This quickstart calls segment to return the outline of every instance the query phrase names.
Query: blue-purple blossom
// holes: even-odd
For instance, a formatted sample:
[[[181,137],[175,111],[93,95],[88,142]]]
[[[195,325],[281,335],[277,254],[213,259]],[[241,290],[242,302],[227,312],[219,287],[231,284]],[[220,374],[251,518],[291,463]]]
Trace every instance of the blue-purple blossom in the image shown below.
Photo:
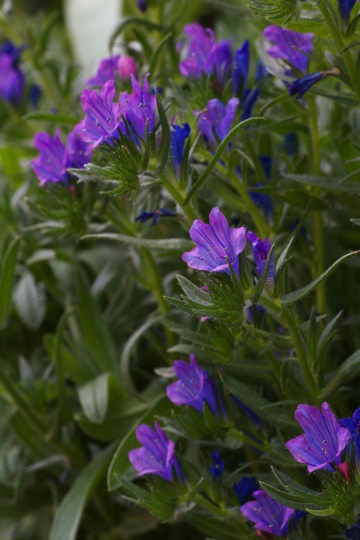
[[[357,408],[354,412],[351,417],[347,418],[340,419],[340,424],[345,428],[349,430],[351,434],[351,441],[354,445],[355,449],[355,458],[358,468],[360,465],[360,408]]]
[[[96,75],[87,80],[86,86],[97,86],[101,87],[109,80],[115,80],[118,76],[123,80],[130,79],[131,74],[135,76],[137,71],[136,61],[133,58],[119,55],[115,55],[104,59],[100,62]]]
[[[121,115],[125,123],[128,136],[145,140],[147,133],[151,133],[155,127],[156,93],[149,92],[148,83],[148,78],[149,74],[147,74],[142,85],[131,75],[132,93],[122,92],[119,97],[121,111]]]
[[[35,146],[39,152],[39,156],[30,163],[37,176],[42,186],[48,183],[60,183],[62,182],[69,183],[69,175],[67,171],[68,168],[83,168],[85,164],[89,162],[91,158],[91,148],[84,142],[75,128],[68,136],[66,147],[62,142],[60,136],[60,130],[57,130],[54,137],[45,132],[40,132],[35,135],[34,142]]]
[[[360,540],[360,521],[356,522],[345,530],[345,537],[351,540]]]
[[[190,135],[190,126],[186,123],[181,126],[173,124],[170,131],[170,148],[172,159],[173,164],[175,171],[176,177],[179,178],[181,173],[181,169],[183,160],[185,143],[186,138]]]
[[[309,57],[312,51],[314,35],[313,33],[302,33],[289,30],[275,25],[272,25],[265,28],[263,34],[265,38],[274,43],[267,50],[267,54],[273,58],[285,60],[287,62],[297,70],[305,74],[308,71]]]
[[[217,80],[223,83],[226,79],[231,65],[232,59],[231,42],[227,40],[223,40],[218,43],[213,45],[204,68],[205,73],[210,74],[215,74]]]
[[[139,10],[143,13],[147,10],[148,6],[146,1],[144,0],[137,0],[136,3]]]
[[[253,186],[254,187],[249,189],[249,194],[251,198],[258,206],[262,207],[268,220],[271,221],[273,220],[273,210],[271,198],[268,194],[257,191],[252,188],[263,187],[264,183],[258,183]],[[272,158],[268,156],[260,156],[259,160],[263,168],[266,182],[269,182],[271,177],[272,163]]]
[[[315,72],[307,75],[301,78],[294,80],[289,86],[289,95],[296,95],[298,99],[302,97],[313,85],[317,83],[325,77],[324,72]]]
[[[182,360],[176,360],[173,364],[173,369],[179,380],[172,383],[166,389],[166,394],[170,401],[177,405],[187,405],[203,413],[205,401],[216,416],[218,413],[216,398],[216,387],[214,382],[210,377],[207,371],[201,369],[195,358],[195,354],[190,354],[190,364]]]
[[[168,209],[164,208],[160,208],[152,212],[148,212],[144,211],[135,218],[135,221],[139,221],[142,223],[144,223],[151,219],[153,220],[153,225],[156,225],[160,218],[165,217],[175,217],[178,215],[175,211]]]
[[[211,474],[214,482],[217,480],[221,480],[225,464],[224,460],[222,458],[221,453],[219,450],[215,450],[210,456],[212,460],[213,464],[209,469],[209,471]]]
[[[339,10],[341,17],[344,21],[348,21],[349,18],[352,10],[356,2],[356,0],[338,0],[338,4]]]
[[[23,73],[19,67],[19,59],[22,51],[22,47],[15,47],[13,43],[7,42],[0,47],[0,96],[4,101],[18,104],[22,97],[25,85],[25,78]]]
[[[91,143],[94,148],[103,143],[107,143],[111,144],[113,139],[119,138],[119,130],[123,132],[125,128],[120,118],[120,104],[113,102],[115,95],[115,84],[113,80],[109,80],[104,85],[100,92],[93,90],[84,90],[81,95],[81,100],[83,109],[86,114],[85,118],[78,125],[78,129],[84,141]]]
[[[263,241],[254,233],[251,231],[247,231],[247,239],[250,243],[252,247],[253,254],[256,270],[259,275],[261,276],[265,269],[266,263],[267,258],[271,248],[271,244],[268,238]],[[266,278],[268,282],[274,282],[275,277],[274,260],[273,254],[270,259],[268,270],[267,278]]]
[[[238,255],[245,249],[246,241],[246,231],[245,227],[235,228],[230,228],[227,219],[219,209],[215,207],[211,211],[209,215],[209,224],[205,224],[202,220],[198,219],[194,221],[189,231],[191,239],[197,244],[190,252],[185,252],[182,256],[183,261],[187,263],[189,267],[199,270],[210,272],[221,272],[230,273],[228,264],[231,265],[235,274],[239,274],[239,264]]]
[[[233,483],[233,489],[237,498],[238,498],[240,505],[242,505],[250,498],[251,494],[259,488],[259,484],[258,480],[254,477],[250,477],[244,476],[239,483]]]
[[[180,466],[175,455],[175,443],[167,438],[167,437],[156,421],[154,423],[155,431],[145,424],[139,425],[136,429],[136,439],[144,446],[130,451],[128,455],[130,462],[140,476],[151,474],[157,475],[168,481],[173,481],[173,470],[174,468],[179,479],[181,478]]]
[[[248,79],[250,62],[250,45],[247,39],[243,44],[241,48],[235,50],[232,72],[232,83],[233,91],[234,95],[238,95],[240,97],[244,96],[245,91]]]
[[[202,27],[199,23],[186,24],[183,31],[185,37],[184,41],[178,45],[178,49],[182,49],[182,60],[179,65],[180,73],[186,77],[197,78],[201,77],[201,73],[211,73],[214,71],[220,76],[224,71],[230,67],[231,59],[231,54],[230,47],[228,42],[222,42],[216,44],[213,31],[211,29]]]
[[[296,510],[285,506],[272,499],[264,490],[257,490],[252,493],[252,496],[257,500],[247,502],[239,508],[240,510],[247,519],[255,524],[255,528],[265,532],[280,536],[287,535],[289,532],[289,522],[296,516]]]
[[[217,144],[216,136],[221,141],[226,137],[230,130],[231,126],[236,114],[237,109],[239,105],[239,100],[236,98],[231,98],[225,106],[220,100],[216,99],[209,100],[207,104],[206,111],[200,114],[198,121],[198,128],[203,137],[205,138],[206,142],[215,145]]]
[[[335,416],[330,409],[328,403],[324,402],[321,407],[321,413],[317,407],[304,404],[299,404],[295,412],[295,418],[303,429],[305,433],[292,439],[285,444],[286,448],[291,452],[295,460],[308,465],[308,470],[310,473],[319,469],[324,469],[329,471],[333,471],[333,464],[339,465],[341,461],[341,453],[346,446],[351,436],[350,431],[346,428],[341,426],[341,423],[337,421]]]

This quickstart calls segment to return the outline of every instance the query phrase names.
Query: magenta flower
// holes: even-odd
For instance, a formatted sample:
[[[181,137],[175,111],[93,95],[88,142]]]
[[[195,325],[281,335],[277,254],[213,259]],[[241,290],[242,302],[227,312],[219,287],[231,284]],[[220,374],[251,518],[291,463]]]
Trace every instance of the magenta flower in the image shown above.
[[[179,68],[181,74],[187,77],[199,78],[204,71],[205,73],[205,67],[212,49],[215,44],[215,38],[212,30],[208,28],[206,29],[198,23],[186,24],[183,32],[185,36],[185,43],[183,47],[184,58],[180,63]]]
[[[176,360],[173,364],[173,368],[179,380],[169,385],[166,390],[166,394],[170,401],[177,405],[187,405],[194,408],[199,411],[203,412],[205,401],[209,406],[216,416],[217,415],[216,392],[216,388],[214,383],[210,377],[207,371],[202,370],[195,359],[195,354],[190,354],[190,364],[182,360]]]
[[[130,80],[132,74],[135,78],[136,77],[137,71],[137,65],[135,59],[130,56],[121,56],[117,64],[117,67],[119,75],[122,80]]]
[[[216,136],[219,140],[223,140],[226,137],[230,130],[231,125],[235,117],[237,109],[239,105],[239,100],[236,98],[231,98],[225,106],[219,99],[213,99],[208,101],[206,111],[199,116],[198,125],[199,130],[207,142],[211,144],[217,145]]]
[[[337,421],[335,416],[330,409],[328,403],[324,402],[321,408],[321,413],[317,407],[304,404],[298,405],[294,416],[304,431],[305,433],[292,439],[285,444],[286,448],[291,452],[296,461],[307,464],[309,473],[319,469],[324,469],[329,471],[333,471],[332,464],[340,465],[341,459],[341,453],[346,446],[351,436],[350,431],[346,428],[341,426],[341,423]]]
[[[313,33],[302,33],[289,30],[275,25],[272,25],[265,28],[263,34],[266,39],[273,42],[273,45],[268,48],[267,51],[268,55],[274,58],[285,60],[295,68],[304,74],[307,72],[309,61],[309,56],[312,50],[314,35]]]
[[[69,134],[65,147],[60,138],[60,130],[57,130],[54,137],[45,132],[40,132],[35,135],[34,142],[35,146],[39,152],[39,156],[31,162],[31,166],[36,174],[42,186],[48,183],[54,183],[69,182],[69,175],[67,171],[68,168],[83,168],[85,164],[89,162],[91,158],[91,148],[81,138],[76,128]]]
[[[148,474],[154,474],[160,476],[168,481],[173,481],[173,467],[177,474],[178,478],[181,478],[180,466],[175,455],[175,443],[167,438],[167,437],[156,421],[154,423],[155,431],[145,424],[139,425],[136,429],[136,436],[138,440],[143,446],[139,448],[132,450],[128,453],[129,460],[138,473],[138,477]]]
[[[94,148],[102,143],[106,142],[111,144],[112,139],[118,138],[119,134],[119,130],[124,132],[125,128],[120,118],[120,105],[113,102],[115,94],[115,84],[113,80],[108,80],[99,93],[95,90],[84,90],[81,95],[81,100],[83,109],[86,115],[83,121],[78,124],[77,128],[81,134],[82,139],[87,142],[91,143]]]
[[[267,238],[263,241],[254,233],[251,231],[247,231],[247,240],[251,243],[256,270],[259,275],[263,274],[266,264],[266,260],[270,250],[271,246],[269,239]],[[267,281],[273,282],[275,277],[274,260],[273,254],[270,260],[268,271]]]
[[[239,273],[239,266],[238,255],[245,249],[246,241],[246,231],[245,227],[235,228],[230,228],[227,220],[219,208],[214,207],[209,214],[209,220],[210,224],[206,224],[201,220],[198,219],[194,221],[189,231],[191,239],[197,244],[190,252],[185,252],[182,256],[183,261],[187,263],[189,267],[199,270],[210,272],[225,272],[229,274],[228,261],[231,265],[236,275]]]
[[[247,519],[255,524],[255,528],[265,532],[280,536],[287,535],[289,531],[289,522],[296,516],[296,511],[279,503],[274,500],[263,490],[257,490],[252,493],[252,496],[257,500],[247,502],[240,507],[240,510]]]
[[[135,136],[145,141],[146,135],[146,130],[150,133],[154,130],[155,126],[156,94],[149,92],[148,83],[148,78],[149,74],[147,74],[142,87],[131,74],[132,93],[122,92],[119,97],[121,115],[125,123],[127,132],[130,137]]]

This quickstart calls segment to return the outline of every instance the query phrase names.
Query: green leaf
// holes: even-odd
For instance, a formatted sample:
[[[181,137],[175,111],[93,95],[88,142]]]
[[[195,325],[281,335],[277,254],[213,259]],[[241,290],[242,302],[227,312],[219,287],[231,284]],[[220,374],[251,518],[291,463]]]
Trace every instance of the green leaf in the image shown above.
[[[51,530],[49,540],[75,540],[84,508],[92,493],[105,474],[112,453],[114,449],[114,445],[112,445],[101,454],[88,465],[84,468],[68,492],[62,500],[57,510]]]
[[[248,126],[255,123],[267,122],[268,120],[262,117],[253,117],[239,123],[231,129],[226,137],[222,140],[218,146],[217,150],[203,172],[193,185],[188,194],[184,202],[184,205],[188,205],[191,200],[196,194],[202,186],[206,181],[211,172],[217,164],[223,152],[224,152],[228,145],[234,137],[237,134]]]
[[[333,394],[341,385],[350,381],[359,376],[360,372],[360,349],[353,353],[350,357],[346,359],[336,371],[331,378],[331,379],[322,390],[320,396],[321,399],[327,398]]]
[[[156,99],[160,122],[161,128],[161,143],[158,156],[159,164],[156,172],[159,177],[167,164],[169,158],[170,144],[170,129],[169,124],[161,98],[157,92],[156,95]]]
[[[37,121],[52,122],[57,125],[62,124],[67,124],[76,125],[79,121],[79,119],[73,116],[57,113],[51,113],[39,111],[37,112],[32,112],[25,114],[22,118],[23,121]]]
[[[288,306],[297,301],[303,298],[309,294],[323,281],[341,264],[346,260],[351,257],[360,253],[360,251],[354,251],[343,256],[336,261],[321,275],[306,286],[293,292],[286,295],[281,299],[281,304],[284,306]]]
[[[109,381],[110,373],[104,373],[93,380],[78,388],[79,399],[85,414],[90,421],[99,424],[103,422],[107,411],[109,394]]]
[[[292,432],[297,429],[296,424],[290,412],[279,407],[269,407],[270,403],[258,393],[253,390],[248,386],[243,384],[228,374],[225,374],[221,377],[226,388],[259,416],[270,424],[281,427]]]
[[[283,176],[287,179],[304,184],[318,187],[327,191],[331,191],[345,193],[353,193],[360,194],[360,186],[358,183],[354,182],[345,181],[341,178],[335,178],[323,176],[304,175],[296,174],[284,174]]]
[[[10,307],[12,295],[13,284],[16,262],[20,244],[21,237],[16,237],[11,243],[6,251],[1,265],[0,278],[0,288],[1,292],[0,299],[0,327],[4,324]]]
[[[184,277],[178,274],[177,278],[179,283],[187,297],[194,302],[201,305],[208,307],[212,307],[213,303],[208,293],[202,290],[195,285],[190,281]]]
[[[264,482],[260,482],[262,488],[275,500],[281,504],[299,510],[306,510],[313,506],[312,504],[309,504],[309,500],[303,495],[293,494],[283,490],[276,488],[269,484]],[[321,503],[317,505],[313,505],[318,507],[316,509],[322,510]]]
[[[145,247],[151,249],[157,249],[167,251],[185,251],[193,248],[193,242],[181,238],[159,239],[148,239],[128,236],[126,235],[114,233],[100,233],[98,234],[92,234],[81,237],[81,240],[94,239],[104,239],[111,240],[139,247]]]
[[[14,304],[17,312],[20,318],[25,325],[34,330],[38,329],[43,321],[46,314],[46,298],[44,285],[42,284],[37,285],[32,274],[28,272],[23,274],[14,291]]]
[[[167,26],[156,23],[147,18],[134,16],[132,17],[127,17],[122,19],[120,23],[115,29],[110,38],[109,44],[109,48],[111,51],[118,36],[124,31],[127,26],[133,25],[137,28],[145,27],[141,31],[149,31],[153,30],[160,31],[168,31],[169,29]]]

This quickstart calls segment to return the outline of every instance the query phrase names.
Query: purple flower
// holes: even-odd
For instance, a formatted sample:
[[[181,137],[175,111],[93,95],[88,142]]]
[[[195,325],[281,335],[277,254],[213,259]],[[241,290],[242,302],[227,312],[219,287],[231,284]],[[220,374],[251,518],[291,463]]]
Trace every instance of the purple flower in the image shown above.
[[[324,469],[329,471],[333,471],[331,464],[339,464],[341,460],[340,454],[347,444],[351,436],[350,431],[337,422],[335,415],[331,412],[328,403],[324,402],[321,407],[322,411],[321,413],[317,407],[304,404],[298,405],[295,414],[295,418],[303,429],[305,433],[287,442],[285,446],[292,454],[296,461],[307,464],[309,473],[319,469]]]
[[[0,48],[0,96],[5,101],[17,104],[20,102],[24,91],[25,83],[25,78],[23,73],[18,66],[20,55],[23,47],[16,48],[11,42],[5,42]]]
[[[302,97],[312,86],[324,78],[326,72],[314,72],[316,73],[311,73],[301,78],[294,80],[289,86],[289,95],[297,95],[298,99]]]
[[[260,485],[255,477],[248,477],[244,476],[239,483],[233,483],[233,489],[237,498],[242,506],[256,489],[257,491]]]
[[[187,263],[189,267],[199,270],[210,272],[225,272],[229,274],[228,262],[231,265],[236,275],[239,273],[239,266],[238,255],[245,249],[246,241],[246,231],[245,227],[235,228],[230,228],[227,220],[221,211],[216,207],[211,210],[209,217],[210,224],[206,224],[201,220],[198,219],[194,221],[189,231],[191,239],[197,244],[190,252],[185,252],[182,256],[183,261]]]
[[[132,93],[122,92],[119,97],[121,112],[121,114],[125,122],[127,133],[129,137],[138,137],[143,140],[145,140],[147,131],[149,134],[154,130],[155,126],[156,95],[153,93],[149,93],[148,84],[148,78],[149,74],[147,74],[142,87],[136,79],[131,74]]]
[[[95,76],[89,79],[86,84],[88,86],[98,86],[102,87],[108,80],[115,80],[118,75],[123,80],[130,79],[130,74],[136,75],[137,69],[135,60],[131,57],[127,57],[119,55],[114,55],[101,61]]]
[[[128,453],[129,460],[138,473],[138,477],[148,474],[154,474],[160,476],[168,481],[173,481],[173,466],[179,479],[181,476],[180,467],[177,459],[175,455],[175,443],[167,438],[165,434],[156,421],[154,423],[155,431],[145,424],[141,424],[136,429],[136,437],[143,446],[139,448],[132,450]]]
[[[91,151],[88,145],[80,138],[76,128],[69,134],[66,147],[60,139],[60,130],[57,130],[54,137],[45,132],[40,132],[35,135],[34,142],[35,146],[39,152],[39,156],[30,163],[37,176],[42,186],[48,183],[58,183],[62,182],[69,183],[69,175],[66,168],[83,168],[85,164],[89,162],[91,158]]]
[[[205,73],[205,67],[215,42],[213,31],[209,28],[205,29],[198,23],[185,25],[183,32],[185,36],[185,40],[184,45],[180,44],[180,48],[183,48],[183,55],[184,59],[179,64],[180,73],[184,76],[188,77],[199,78],[204,71]]]
[[[287,535],[289,531],[289,522],[295,517],[296,511],[279,503],[274,500],[263,490],[253,491],[252,495],[257,501],[250,501],[241,506],[240,510],[244,516],[255,524],[255,528],[265,532],[280,536]]]
[[[213,99],[207,102],[207,110],[199,116],[198,125],[199,130],[207,142],[217,145],[216,137],[221,140],[224,139],[230,130],[231,125],[234,119],[240,101],[236,98],[231,98],[225,106],[219,99]]]
[[[342,419],[340,421],[340,425],[349,430],[351,434],[351,442],[353,442],[355,447],[355,459],[359,468],[360,464],[360,408],[357,408],[354,412],[351,417]]]
[[[190,134],[190,126],[186,123],[181,126],[173,124],[170,131],[170,147],[172,158],[173,164],[177,178],[179,178],[181,173],[181,169],[184,153],[185,140]]]
[[[263,35],[266,39],[275,43],[267,49],[268,55],[277,59],[281,59],[286,61],[299,71],[303,73],[307,72],[309,61],[309,56],[312,50],[314,35],[313,33],[302,33],[289,30],[275,25],[271,25],[264,29]]]
[[[119,138],[119,130],[124,132],[124,127],[120,119],[120,105],[113,102],[115,94],[115,85],[113,80],[109,80],[104,85],[99,94],[97,90],[84,90],[81,95],[81,100],[83,109],[86,114],[85,118],[77,126],[83,140],[92,144],[94,148],[105,142],[111,144],[112,139]]]
[[[156,225],[160,218],[163,217],[176,217],[178,214],[174,211],[169,209],[163,208],[159,208],[158,210],[151,212],[147,212],[145,211],[143,212],[135,218],[135,221],[139,221],[142,223],[144,223],[151,219],[153,220],[153,225]]]
[[[217,79],[222,83],[226,80],[229,71],[231,66],[232,58],[231,43],[226,40],[221,40],[218,44],[214,44],[204,67],[204,72],[208,74],[215,74]]]
[[[249,41],[247,40],[243,43],[242,48],[236,49],[232,72],[232,81],[233,91],[234,95],[244,96],[248,78],[250,61],[250,56]]]
[[[169,385],[166,389],[166,394],[170,401],[177,405],[187,405],[194,408],[199,411],[203,412],[205,402],[207,403],[215,415],[217,415],[216,390],[215,384],[209,375],[207,371],[202,370],[195,359],[195,354],[190,354],[190,364],[182,360],[176,360],[173,364],[173,368],[179,380]]]
[[[254,233],[251,231],[247,231],[247,240],[251,243],[256,270],[259,275],[262,275],[265,269],[267,257],[271,248],[270,240],[267,238],[263,241]],[[267,280],[269,282],[274,282],[275,276],[274,261],[274,257],[272,254],[270,261],[268,269]]]
[[[349,18],[352,10],[356,2],[356,0],[338,0],[338,4],[339,10],[341,17],[344,21],[348,21]]]
[[[219,479],[220,480],[221,480],[225,464],[224,460],[222,459],[221,454],[219,450],[215,450],[210,456],[213,462],[213,464],[209,469],[209,470],[211,474],[214,482]]]
[[[137,0],[137,6],[139,10],[143,13],[147,10],[148,6],[146,1],[144,0]]]

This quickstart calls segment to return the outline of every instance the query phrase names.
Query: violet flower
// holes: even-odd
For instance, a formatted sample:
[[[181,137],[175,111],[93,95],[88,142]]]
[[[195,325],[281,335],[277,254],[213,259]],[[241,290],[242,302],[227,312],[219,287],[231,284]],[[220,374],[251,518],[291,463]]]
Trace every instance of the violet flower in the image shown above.
[[[0,47],[0,96],[4,101],[18,104],[22,97],[25,85],[25,77],[18,65],[22,47],[15,47],[13,43],[7,42]]]
[[[189,267],[199,270],[210,272],[224,272],[230,274],[228,264],[232,264],[231,265],[235,274],[239,275],[239,264],[238,255],[245,249],[246,241],[246,231],[245,227],[235,228],[230,228],[227,220],[219,208],[214,207],[209,214],[209,220],[210,224],[205,224],[202,220],[198,219],[194,221],[189,231],[191,239],[197,244],[190,252],[185,252],[182,256],[183,261],[187,263]]]
[[[233,489],[237,498],[238,498],[240,505],[243,505],[249,498],[253,492],[259,489],[259,484],[258,480],[254,477],[250,477],[244,476],[239,483],[233,483]]]
[[[312,51],[314,35],[313,33],[302,33],[289,30],[275,25],[272,25],[265,28],[263,34],[266,39],[273,42],[273,45],[267,49],[267,54],[272,57],[277,59],[281,59],[286,61],[299,71],[305,74],[307,72],[309,61],[309,56]]]
[[[190,126],[186,123],[181,126],[173,124],[170,131],[170,148],[172,159],[173,164],[175,171],[176,177],[180,179],[181,170],[183,159],[184,154],[185,140],[190,134]]]
[[[338,4],[339,10],[342,20],[347,22],[350,16],[352,10],[356,2],[356,0],[338,0]]]
[[[212,49],[215,44],[214,32],[211,29],[202,27],[199,23],[186,24],[183,31],[185,37],[184,44],[180,43],[179,48],[183,49],[184,58],[179,65],[179,69],[181,74],[186,77],[199,78],[204,71],[205,73],[205,67]]]
[[[360,522],[358,521],[357,521],[349,527],[345,529],[345,537],[351,540],[360,540]]]
[[[289,522],[296,516],[296,510],[285,506],[272,499],[264,490],[257,490],[252,493],[252,496],[257,500],[247,502],[240,507],[240,510],[244,516],[255,524],[255,528],[265,532],[280,536],[287,535],[289,532]]]
[[[69,180],[68,168],[83,168],[85,164],[89,162],[91,158],[91,150],[87,144],[82,140],[76,128],[69,134],[66,147],[60,139],[60,130],[57,130],[54,137],[45,132],[40,132],[35,135],[34,142],[35,146],[39,152],[39,156],[31,162],[31,166],[36,174],[42,187],[48,183],[59,183],[64,182],[68,184]]]
[[[243,97],[244,95],[248,79],[249,70],[250,62],[250,45],[247,39],[243,44],[241,48],[235,50],[234,61],[232,71],[232,83],[233,91],[234,95],[238,95],[239,97]]]
[[[210,472],[215,483],[217,480],[221,480],[225,464],[225,461],[221,458],[221,453],[218,449],[213,451],[210,456],[212,460],[213,464],[209,469]]]
[[[101,61],[95,76],[91,77],[86,83],[87,86],[98,86],[102,87],[108,80],[115,80],[118,75],[123,80],[129,80],[131,74],[136,76],[137,68],[135,60],[131,57],[118,55],[114,55]]]
[[[354,412],[351,417],[347,418],[340,419],[340,425],[349,430],[351,434],[351,440],[348,446],[349,446],[351,442],[354,444],[355,450],[355,460],[359,469],[360,465],[360,408],[357,408]]]
[[[194,354],[190,354],[190,364],[182,360],[176,360],[173,364],[173,368],[179,380],[172,383],[166,389],[167,396],[171,402],[177,405],[187,405],[203,413],[205,401],[216,416],[218,413],[216,399],[216,387],[208,372],[201,369],[196,360]]]
[[[254,233],[251,231],[247,231],[247,239],[250,243],[252,247],[253,255],[257,273],[260,275],[264,272],[266,264],[267,257],[271,248],[270,240],[267,238],[263,241]],[[266,277],[267,282],[273,283],[275,278],[274,260],[274,256],[272,254],[269,264],[267,278]]]
[[[167,438],[167,437],[156,421],[154,423],[155,431],[145,424],[139,425],[136,429],[136,437],[143,446],[139,448],[132,450],[128,453],[129,460],[138,473],[138,477],[148,474],[154,474],[160,476],[168,481],[173,481],[173,467],[179,479],[181,478],[180,466],[175,455],[175,443]]]
[[[148,78],[149,74],[147,74],[144,80],[143,87],[131,74],[132,93],[122,92],[119,97],[121,111],[121,115],[125,123],[128,136],[145,140],[147,132],[150,133],[154,130],[155,126],[156,95],[149,92],[148,83]]]
[[[206,111],[200,114],[198,122],[198,128],[202,135],[208,143],[212,143],[213,145],[217,145],[216,137],[221,141],[226,137],[230,130],[231,125],[235,117],[237,109],[239,105],[239,100],[236,98],[231,98],[225,106],[219,99],[213,99],[208,101]]]
[[[340,72],[337,68],[333,68],[325,71],[311,73],[307,75],[292,82],[289,86],[289,91],[290,95],[297,95],[298,99],[302,97],[311,87],[323,79],[331,75],[338,76]]]
[[[350,431],[346,428],[341,426],[341,423],[337,421],[335,416],[330,409],[328,403],[324,402],[321,408],[321,413],[317,407],[304,404],[299,404],[295,412],[295,418],[303,429],[305,433],[292,439],[285,444],[286,448],[291,452],[295,460],[308,465],[308,472],[312,472],[319,469],[324,469],[329,471],[333,471],[332,464],[340,465],[341,459],[341,453],[346,446],[351,436]]]
[[[159,208],[159,209],[152,212],[148,212],[144,211],[135,218],[135,221],[139,221],[142,223],[144,223],[151,219],[153,220],[153,225],[156,225],[160,218],[165,217],[176,217],[178,214],[174,211],[169,209],[163,208]]]
[[[126,130],[120,118],[120,104],[113,102],[115,95],[115,84],[113,80],[109,80],[104,85],[100,92],[93,90],[84,90],[81,95],[81,100],[83,109],[86,114],[84,120],[79,123],[77,127],[84,141],[91,143],[94,148],[105,142],[111,144],[112,140],[119,138],[119,130],[123,132]]]

